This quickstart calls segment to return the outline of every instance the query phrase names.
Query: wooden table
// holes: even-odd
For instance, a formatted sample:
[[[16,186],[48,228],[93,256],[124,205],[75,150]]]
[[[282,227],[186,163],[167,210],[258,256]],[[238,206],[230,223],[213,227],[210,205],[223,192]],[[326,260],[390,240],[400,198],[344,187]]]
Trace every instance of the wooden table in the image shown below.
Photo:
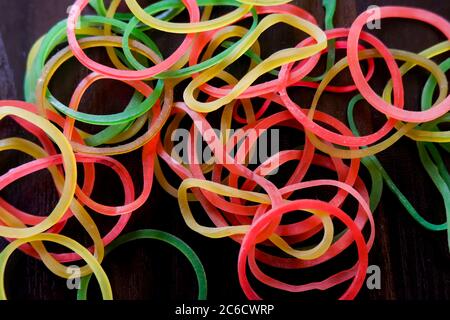
[[[381,270],[381,290],[363,289],[357,299],[366,300],[393,299],[450,299],[450,261],[445,232],[435,233],[426,231],[415,222],[386,187],[379,209],[375,212],[376,228],[376,241],[370,256],[370,264],[377,264]],[[154,241],[140,241],[119,249],[106,258],[103,266],[110,277],[116,299],[191,299],[196,297],[196,285],[193,272],[183,256],[167,246]],[[171,232],[186,241],[198,254],[205,265],[209,284],[209,297],[216,300],[243,299],[244,295],[239,288],[236,270],[238,246],[229,239],[214,240],[205,238],[187,228],[179,213],[177,201],[168,196],[155,181],[149,201],[134,214],[127,229],[154,228]],[[0,99],[23,99],[22,87],[27,53],[34,41],[64,16],[72,0],[2,0],[0,6]],[[434,222],[443,222],[445,217],[443,203],[420,164],[415,143],[405,138],[390,149],[380,154],[382,163],[419,212]],[[73,299],[76,292],[67,290],[65,281],[51,274],[42,263],[17,252],[9,262],[6,277],[7,295],[13,299]],[[39,214],[48,213],[56,202],[57,196],[47,172],[39,172],[16,183],[1,191],[0,195],[23,210]],[[381,30],[373,31],[390,47],[417,52],[445,39],[439,32],[418,22],[402,20],[383,20]],[[450,1],[432,0],[339,0],[334,25],[347,28],[355,17],[370,5],[404,5],[425,8],[450,19]],[[105,81],[89,90],[82,104],[82,109],[100,113],[122,109],[131,93],[130,89],[116,81]],[[107,170],[99,167],[95,188],[94,199],[105,204],[120,204],[123,196],[116,177]],[[71,60],[57,75],[51,86],[56,96],[67,102],[75,84],[87,71]],[[353,251],[318,269],[281,275],[295,283],[303,283],[311,279],[322,279],[333,270],[351,266],[355,256]],[[264,33],[263,50],[287,47],[295,44],[302,36],[283,26]],[[345,284],[327,292],[314,292],[306,294],[283,294],[255,285],[256,289],[267,297],[286,298],[290,300],[333,299],[343,292]],[[418,105],[420,89],[429,75],[418,69],[405,78],[407,105]],[[321,101],[321,108],[341,117],[345,115],[345,106],[352,94],[336,96],[327,94]],[[142,185],[141,178],[140,151],[117,158],[129,168],[139,191]],[[363,131],[377,129],[383,121],[383,116],[362,107],[359,118]],[[2,152],[0,156],[0,174],[30,159],[15,152]],[[324,13],[319,0],[292,1],[311,12],[322,22]],[[1,137],[25,134],[9,120],[3,120],[0,132]],[[376,73],[373,85],[379,90],[387,79],[387,72],[381,67],[382,71]],[[78,239],[86,239],[74,221],[65,233]],[[170,49],[173,41],[157,33],[154,37],[160,47]],[[106,231],[114,220],[94,216]],[[304,90],[299,93],[304,101],[311,99],[312,91]],[[99,293],[93,283],[89,296],[94,297]],[[112,97],[108,96],[108,89],[118,93]],[[6,243],[1,239],[0,248]],[[344,75],[342,82],[349,79]]]

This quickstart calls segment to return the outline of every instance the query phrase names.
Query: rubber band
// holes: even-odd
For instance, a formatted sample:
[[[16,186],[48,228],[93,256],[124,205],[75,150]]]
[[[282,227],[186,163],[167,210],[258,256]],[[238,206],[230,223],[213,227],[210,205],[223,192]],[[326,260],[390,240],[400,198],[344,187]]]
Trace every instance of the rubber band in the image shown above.
[[[340,218],[354,234],[358,249],[358,254],[360,258],[358,265],[358,270],[351,284],[344,294],[342,295],[340,299],[353,299],[363,285],[366,275],[366,271],[368,264],[368,252],[360,230],[355,227],[352,223],[352,220],[344,213],[337,208],[329,205],[327,203],[313,200],[296,200],[276,209],[273,209],[258,220],[256,224],[252,228],[250,232],[245,235],[239,255],[238,269],[239,273],[239,279],[242,287],[246,295],[249,299],[259,299],[259,296],[251,288],[246,277],[246,259],[251,241],[254,241],[254,233],[258,231],[251,232],[262,225],[265,221],[271,218],[275,215],[282,215],[282,214],[292,210],[301,210],[305,208],[316,208],[334,215]]]
[[[72,149],[63,134],[54,126],[46,120],[32,113],[13,106],[9,107],[4,107],[0,108],[0,119],[6,116],[11,115],[18,117],[27,121],[42,129],[45,133],[49,135],[58,146],[62,155],[65,174],[65,178],[63,187],[61,191],[60,199],[53,210],[49,215],[47,219],[36,225],[28,228],[13,228],[0,226],[0,235],[4,237],[15,238],[27,238],[41,233],[55,225],[67,210],[75,192],[76,182],[76,162]]]
[[[208,31],[219,28],[231,24],[239,19],[249,12],[252,7],[249,5],[240,5],[235,11],[228,13],[221,17],[211,20],[199,22],[181,23],[172,23],[159,20],[146,13],[140,6],[136,0],[125,0],[125,2],[132,13],[141,21],[151,27],[165,32],[186,34],[187,33],[195,33]],[[198,11],[197,3],[193,0],[182,0],[188,9],[193,8]],[[230,1],[228,2],[231,4],[234,2]]]
[[[134,192],[132,180],[125,168],[111,158],[86,156],[76,155],[77,160],[85,163],[96,162],[106,164],[116,171],[120,176],[125,188],[125,201],[130,202],[134,197]],[[37,160],[23,165],[11,170],[0,178],[3,187],[7,184],[20,178],[27,174],[44,168],[49,165],[48,160],[59,163],[63,160],[58,154],[58,157]],[[95,244],[95,255],[101,260],[103,256],[103,244],[96,228],[92,226],[93,222],[85,210],[75,201],[70,207],[72,211],[91,236]],[[34,225],[41,222],[46,218],[33,216],[16,209],[3,200],[1,200],[2,206],[8,211],[2,211],[2,218],[10,224],[18,224],[22,226],[20,221],[15,220],[11,220],[10,212],[25,223]],[[39,157],[47,155],[44,151],[32,143],[21,139],[10,138],[3,140],[4,148],[14,148],[27,153],[35,157]],[[85,184],[81,190],[77,187],[76,194],[89,195],[92,191],[94,179],[92,175],[95,173],[89,167],[85,165]],[[44,262],[55,273],[63,277],[65,276],[65,267],[61,268],[51,257],[46,254],[45,250],[41,246],[38,250],[40,256],[46,255]],[[113,230],[104,237],[104,243],[107,244],[114,239],[117,235],[127,224],[129,217],[124,215],[119,220]],[[44,146],[51,146],[45,149],[53,150],[53,145],[46,143],[48,138],[44,135],[39,135],[40,131],[34,132],[27,122],[16,120],[23,127],[38,136]],[[75,254],[59,254],[53,255],[59,262],[65,262],[78,260],[80,258]],[[32,111],[36,112],[36,107],[19,102],[9,101],[4,101],[4,105],[14,104]],[[58,173],[49,169],[60,191],[62,183]],[[37,256],[31,248],[24,246],[19,249],[35,257]],[[71,216],[66,214],[59,222],[63,223]],[[61,125],[60,118],[50,117]],[[82,268],[81,273],[86,275],[89,271]],[[93,209],[100,212],[94,203]]]
[[[204,268],[200,260],[194,251],[184,242],[180,239],[166,232],[149,229],[143,229],[123,235],[111,243],[106,249],[106,254],[108,254],[116,248],[129,242],[137,240],[148,239],[153,239],[162,241],[169,244],[174,247],[184,255],[190,262],[195,272],[198,284],[198,300],[206,300],[207,296],[207,281]],[[91,275],[81,278],[80,287],[77,294],[77,300],[86,300],[88,287],[91,277]]]
[[[214,236],[215,236],[215,235],[214,234]],[[373,238],[372,237],[372,239],[373,239]]]
[[[107,10],[103,0],[90,0],[89,4],[96,12],[99,16],[106,16],[107,14]],[[166,11],[161,13],[157,16],[158,19],[162,19],[169,20],[175,17],[185,9],[183,8],[171,8]],[[114,19],[127,21],[133,17],[133,15],[129,13],[115,13],[114,15]]]
[[[389,147],[409,131],[416,126],[414,123],[408,123],[384,141],[365,149],[355,150],[349,150],[339,149],[328,145],[322,142],[315,136],[311,133],[307,134],[313,144],[319,149],[334,157],[348,158],[363,157],[377,153]],[[441,81],[443,91],[441,91],[441,95],[447,93],[446,89],[448,86],[446,77],[435,63],[429,60],[416,55],[398,50],[391,50],[397,59],[411,61],[429,70],[437,78]],[[332,135],[328,136],[323,135],[328,142],[331,136],[336,136],[336,138],[332,140],[335,143],[341,144],[351,140],[358,140],[358,137],[346,137],[347,141],[343,140],[339,143],[336,135],[333,132]],[[360,52],[361,56],[367,55],[371,57],[375,57],[379,54],[369,50]],[[387,130],[380,130],[377,134],[387,134]],[[378,140],[377,135],[372,135],[373,139],[372,142]],[[306,126],[309,121],[302,119]],[[314,109],[310,109],[310,118],[312,113]],[[291,103],[291,101],[285,99],[285,102]],[[390,129],[390,126],[385,126],[386,129]],[[316,129],[314,133],[315,134],[319,133]],[[364,139],[359,139],[360,141],[364,141]],[[286,98],[288,96],[282,96]]]
[[[189,34],[175,52],[168,58],[152,67],[145,70],[136,71],[126,70],[119,70],[102,65],[90,59],[83,51],[76,38],[75,31],[78,19],[83,9],[87,4],[89,0],[78,0],[71,7],[67,24],[67,36],[71,49],[73,53],[81,63],[91,70],[115,79],[128,80],[139,80],[149,78],[168,69],[180,59],[189,48],[194,38],[194,34]],[[197,22],[199,19],[199,13],[198,6],[195,5],[195,1],[185,3],[191,18],[191,23]]]
[[[85,229],[94,242],[94,254],[101,263],[104,254],[103,247],[103,243],[101,240],[100,234],[93,220],[85,210],[75,199],[70,206],[71,210],[80,223]],[[19,138],[9,138],[1,141],[1,143],[5,149],[16,149],[26,153],[36,158],[45,156],[46,152],[34,144]],[[47,254],[42,244],[32,244],[50,270],[63,278],[66,273],[66,267],[61,265]],[[9,213],[1,208],[0,209],[0,220],[5,223],[8,227],[22,228],[26,228],[26,225]],[[17,170],[11,171],[1,177],[0,186],[2,189],[12,181],[21,178],[20,166]],[[57,172],[50,170],[55,181],[55,184],[60,192],[63,183],[62,178]],[[88,269],[83,269],[79,271],[85,274],[92,272]],[[28,163],[25,165],[28,169],[33,167],[33,163]],[[40,222],[42,224],[44,220]]]
[[[194,110],[200,112],[211,112],[230,102],[236,98],[256,80],[260,75],[287,63],[310,57],[324,49],[326,45],[326,36],[320,29],[313,24],[305,20],[291,15],[273,14],[264,18],[255,29],[251,37],[247,37],[245,42],[236,48],[234,52],[221,62],[193,79],[193,81],[189,83],[184,92],[183,98],[187,105]],[[309,34],[316,40],[317,44],[301,48],[285,49],[272,55],[257,66],[244,76],[228,95],[208,103],[202,103],[194,99],[194,90],[199,87],[199,83],[203,83],[213,78],[216,74],[234,61],[245,52],[262,32],[271,26],[281,22],[286,23]]]
[[[112,300],[112,293],[110,284],[107,276],[101,266],[94,257],[90,254],[88,250],[73,240],[67,237],[55,234],[40,233],[29,238],[19,239],[9,244],[0,254],[0,299],[5,301],[6,295],[4,285],[4,275],[7,262],[12,253],[23,244],[34,241],[48,241],[62,245],[72,250],[82,257],[87,263],[97,278],[102,294],[104,300]]]
[[[349,68],[356,85],[363,96],[373,107],[390,117],[400,120],[417,123],[425,122],[433,120],[443,115],[450,110],[450,97],[446,97],[443,101],[436,105],[432,108],[424,111],[414,111],[402,110],[386,102],[373,91],[365,80],[360,67],[359,62],[357,48],[357,44],[360,32],[363,26],[367,23],[374,20],[374,18],[370,11],[366,11],[359,16],[353,23],[349,32],[347,54],[349,62]],[[403,7],[380,7],[379,15],[379,19],[396,17],[397,18],[415,19],[430,24],[442,32],[449,41],[450,39],[450,23],[441,17],[428,11],[420,9]]]
[[[377,171],[383,178],[390,189],[394,193],[410,215],[421,225],[428,230],[436,231],[447,230],[449,240],[450,238],[450,225],[448,222],[450,218],[448,198],[449,194],[449,187],[450,177],[442,159],[439,155],[437,149],[428,144],[426,145],[421,142],[417,142],[417,145],[421,161],[428,174],[438,189],[442,196],[446,211],[447,223],[439,224],[430,223],[419,214],[408,200],[398,188],[385,170],[375,156],[373,156],[363,159],[367,167]],[[422,93],[422,109],[426,109],[431,107],[432,103],[433,92],[437,84],[434,76],[429,77]],[[348,113],[348,119],[354,133],[358,133],[353,117],[353,109],[357,102],[363,98],[360,96],[355,96],[349,104]],[[444,72],[450,69],[450,58],[439,65]],[[437,164],[437,166],[434,164],[426,148],[427,146]],[[450,249],[450,240],[447,241]],[[431,124],[425,124],[426,128]],[[429,49],[424,52],[429,52]],[[442,100],[442,97],[437,101]],[[438,46],[432,47],[437,48]]]
[[[142,146],[153,138],[164,124],[170,113],[173,97],[172,92],[173,88],[170,86],[170,82],[166,81],[164,91],[164,101],[162,110],[149,130],[142,136],[127,144],[113,147],[104,147],[100,148],[87,146],[71,141],[72,146],[76,151],[90,154],[109,155],[130,152]],[[69,50],[62,50],[48,62],[42,76],[43,81],[39,81],[36,90],[36,95],[39,105],[45,105],[46,88],[52,76],[56,70],[63,62],[70,58],[71,54]],[[99,46],[103,44],[119,46],[120,42],[118,37],[95,37],[80,40],[81,45],[86,48]],[[146,93],[149,93],[149,87],[142,83],[129,82],[129,84],[135,85]],[[58,105],[58,108],[68,111],[62,104],[58,104],[56,99],[50,98],[51,101]],[[153,90],[153,94],[148,98],[147,102],[151,102],[158,95]],[[133,110],[130,111],[129,108],[121,114],[127,117]],[[152,52],[137,43],[135,44],[147,52]],[[89,120],[89,116],[85,116],[85,120]],[[101,120],[102,115],[96,118]],[[147,105],[144,108],[152,107]],[[119,119],[119,123],[123,121]]]
[[[334,29],[334,25],[333,21],[336,9],[336,0],[322,0],[322,6],[324,7],[325,11],[324,25],[326,30]],[[328,52],[326,64],[326,68],[324,74],[316,77],[305,77],[304,80],[307,81],[316,82],[322,80],[324,76],[335,63],[335,40],[328,41]]]

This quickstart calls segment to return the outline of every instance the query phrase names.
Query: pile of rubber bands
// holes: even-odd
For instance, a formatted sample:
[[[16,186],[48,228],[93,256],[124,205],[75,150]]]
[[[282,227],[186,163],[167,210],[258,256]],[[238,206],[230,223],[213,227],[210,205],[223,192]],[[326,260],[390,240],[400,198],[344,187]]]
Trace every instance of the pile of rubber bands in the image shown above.
[[[111,285],[101,264],[106,254],[119,246],[138,239],[156,239],[174,246],[186,256],[197,275],[199,300],[207,297],[206,273],[196,253],[177,237],[162,231],[145,229],[121,235],[132,214],[148,201],[158,201],[150,196],[155,177],[164,190],[177,199],[181,215],[189,228],[205,237],[205,245],[214,248],[214,238],[230,237],[240,247],[236,275],[243,291],[249,299],[261,299],[250,283],[255,281],[280,290],[291,292],[325,290],[344,283],[349,284],[339,299],[353,299],[364,285],[368,264],[368,255],[375,240],[375,223],[372,215],[380,201],[384,183],[397,197],[410,215],[424,228],[433,231],[450,231],[450,175],[443,160],[450,149],[450,132],[439,129],[450,120],[450,102],[446,72],[450,67],[450,58],[439,65],[430,59],[450,51],[450,23],[438,15],[421,9],[402,7],[380,7],[377,16],[369,10],[360,14],[349,28],[333,28],[336,0],[323,0],[325,11],[325,32],[311,14],[285,0],[163,0],[142,8],[136,0],[112,0],[108,6],[101,0],[78,0],[71,6],[68,19],[58,23],[35,43],[29,54],[24,89],[26,101],[0,101],[0,118],[9,117],[35,137],[38,143],[19,137],[1,139],[0,151],[16,150],[36,159],[9,170],[0,177],[0,189],[41,170],[48,170],[59,195],[57,205],[44,217],[22,211],[0,197],[0,236],[10,242],[0,254],[0,298],[5,299],[4,277],[7,260],[16,249],[43,262],[50,271],[62,278],[69,278],[66,264],[84,260],[86,265],[81,268],[82,284],[77,298],[86,299],[89,280],[95,274],[104,299],[113,299]],[[401,138],[416,140],[419,157],[425,170],[442,196],[447,221],[436,225],[422,217],[401,192],[376,158],[376,154],[390,147]],[[429,24],[442,32],[447,40],[418,53],[392,49],[363,28],[370,21],[386,18],[415,19]],[[84,93],[96,82],[108,79],[119,80],[135,91],[122,112],[101,115],[78,111]],[[353,245],[357,248],[354,264],[320,281],[292,284],[276,279],[265,271],[269,267],[285,270],[314,268],[334,259]],[[80,81],[66,106],[50,92],[49,82],[64,63],[74,57],[91,72]],[[298,132],[298,145],[291,149],[280,150],[255,167],[247,162],[263,134],[275,128]],[[119,206],[102,205],[92,199],[98,164],[112,169],[123,184],[124,204]],[[294,47],[284,48],[262,59],[260,35],[279,24],[289,24],[292,33],[308,36]],[[431,74],[423,89],[420,108],[406,108],[403,76],[417,65]],[[357,104],[363,100],[386,117],[385,124],[375,132],[361,136],[354,115]],[[348,106],[346,122],[317,109],[325,91],[332,94],[355,93]],[[137,150],[142,154],[143,188],[138,195],[128,169],[113,156]],[[375,71],[375,59],[383,59],[391,78],[380,97],[368,84]],[[70,219],[76,219],[92,239],[88,248],[61,233]],[[165,57],[151,35],[155,29],[168,37],[182,34],[183,39],[177,48]],[[182,125],[189,131],[188,162],[172,153],[174,146],[173,135]],[[89,212],[119,218],[108,234],[101,234]],[[300,106],[291,95],[301,87],[315,91],[312,103]],[[85,53],[90,48],[106,48],[109,60],[107,65],[95,61]],[[331,188],[335,194],[329,199],[305,198],[300,191],[316,189],[318,193]],[[352,85],[338,86],[329,84],[348,68],[353,81]],[[211,151],[213,162],[203,164],[197,157],[203,143]],[[54,242],[67,248],[67,253],[51,253],[44,242]],[[369,189],[360,176],[361,162],[370,174],[371,184]],[[81,123],[102,128],[92,135],[75,126]],[[243,76],[233,76],[231,66],[238,64],[247,66]],[[325,54],[326,70],[322,76],[312,76]],[[273,172],[289,164],[295,169],[288,177]],[[328,174],[311,180],[307,175],[315,167]],[[348,213],[343,204],[350,199],[358,204]],[[83,172],[83,184],[78,184],[77,165]],[[174,89],[183,92],[182,102],[175,99]],[[220,119],[220,130],[213,130],[213,119]],[[346,55],[336,62],[336,49]],[[298,220],[283,219],[297,212]],[[339,233],[335,225],[338,221],[345,226]],[[274,176],[282,180],[282,186],[271,181]],[[328,179],[330,171],[337,179]],[[200,147],[195,137],[201,137]]]

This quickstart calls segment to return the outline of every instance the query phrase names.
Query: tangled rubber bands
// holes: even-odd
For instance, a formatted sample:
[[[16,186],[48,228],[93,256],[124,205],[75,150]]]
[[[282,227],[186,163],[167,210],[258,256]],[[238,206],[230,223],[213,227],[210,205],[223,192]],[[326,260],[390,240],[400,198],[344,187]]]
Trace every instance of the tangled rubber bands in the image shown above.
[[[197,299],[207,299],[207,282],[204,268],[195,252],[179,238],[163,231],[145,229],[122,234],[132,215],[147,202],[159,201],[150,197],[154,178],[166,192],[178,200],[180,214],[189,228],[207,238],[231,238],[238,247],[237,279],[249,300],[263,298],[250,284],[256,280],[271,288],[293,293],[328,289],[345,283],[339,299],[354,299],[362,288],[369,263],[369,253],[375,241],[375,219],[373,214],[381,200],[384,183],[394,193],[411,217],[429,231],[446,231],[450,249],[450,175],[444,162],[449,150],[450,132],[441,129],[450,121],[447,72],[450,67],[450,58],[438,64],[431,59],[450,51],[450,23],[439,15],[420,9],[405,7],[380,7],[376,16],[369,10],[360,14],[349,28],[334,28],[335,0],[322,0],[325,11],[324,31],[310,13],[284,0],[168,0],[156,2],[143,9],[136,0],[113,0],[107,7],[103,0],[77,0],[70,8],[68,19],[58,23],[37,41],[29,53],[24,88],[25,101],[0,101],[0,118],[9,117],[36,139],[11,137],[0,140],[0,151],[17,150],[35,159],[10,170],[0,177],[0,189],[41,170],[48,170],[59,196],[56,207],[44,217],[23,211],[0,197],[0,236],[10,242],[0,254],[0,298],[5,299],[4,276],[8,259],[16,249],[43,262],[50,271],[62,278],[70,278],[66,264],[84,260],[86,264],[80,268],[81,284],[77,298],[87,300],[89,279],[95,275],[104,299],[112,299],[113,291],[102,265],[105,255],[128,242],[141,239],[161,240],[178,249],[191,263],[198,281]],[[446,214],[444,222],[429,221],[417,212],[375,156],[402,138],[416,141],[421,163],[442,197]],[[374,19],[386,18],[415,19],[435,27],[448,39],[419,53],[388,48],[380,39],[361,29]],[[94,84],[107,80],[121,81],[135,92],[121,112],[104,114],[79,110],[84,95]],[[63,64],[74,58],[90,71],[77,85],[67,105],[52,92],[50,83]],[[124,204],[110,207],[93,199],[97,165],[105,166],[116,174],[123,186]],[[292,34],[307,35],[300,43],[263,56],[262,51],[271,47],[262,41],[261,35],[279,24],[288,25]],[[405,108],[404,74],[418,66],[431,74],[422,91],[421,106]],[[292,284],[276,278],[268,270],[295,270],[317,268],[326,263],[333,264],[337,272],[323,275],[323,279]],[[384,125],[373,133],[360,135],[355,111],[360,101],[366,101],[373,109],[387,117]],[[348,106],[346,122],[319,109],[324,92],[332,94],[355,93]],[[138,195],[128,169],[113,156],[137,151],[141,153],[142,189]],[[70,219],[78,221],[88,234],[92,245],[86,247],[61,233]],[[387,67],[390,77],[380,97],[369,85],[380,58]],[[163,32],[167,38],[181,33],[182,41],[172,53],[162,55],[154,31]],[[91,214],[118,218],[106,235],[101,233]],[[331,85],[332,81],[348,68],[353,84]],[[87,51],[104,47],[109,61],[97,62]],[[337,256],[354,248],[351,268],[341,262]],[[295,94],[305,88],[314,92],[312,101],[295,99]],[[68,252],[50,252],[45,245],[46,241],[65,246]],[[369,189],[361,176],[361,162],[370,174]],[[326,55],[325,71],[319,75],[321,57]],[[205,245],[214,250],[214,240],[205,239]],[[86,125],[97,128],[96,133],[85,131]],[[176,100],[176,92],[182,92],[182,101]],[[242,74],[232,74],[236,65]],[[345,54],[337,61],[337,50]],[[88,14],[88,4],[96,12]]]

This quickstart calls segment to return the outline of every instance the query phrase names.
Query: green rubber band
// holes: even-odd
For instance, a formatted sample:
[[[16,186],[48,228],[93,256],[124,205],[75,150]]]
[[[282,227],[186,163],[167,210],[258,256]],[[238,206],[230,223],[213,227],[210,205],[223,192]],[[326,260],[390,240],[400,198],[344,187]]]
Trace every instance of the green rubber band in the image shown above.
[[[95,10],[97,14],[102,16],[106,16],[107,12],[106,8],[103,1],[99,0],[90,0],[89,5]]]
[[[331,39],[333,40],[328,41],[328,50],[326,66],[326,70],[322,75],[314,77],[306,77],[302,80],[312,82],[318,82],[322,80],[327,72],[328,72],[335,63],[336,56],[335,51],[336,51],[335,46],[336,39]],[[334,24],[333,22],[336,9],[336,0],[322,0],[322,5],[325,10],[325,22],[324,20],[325,30],[334,29]]]
[[[364,166],[370,171],[377,171],[382,177],[388,187],[411,216],[415,220],[422,226],[427,229],[433,231],[441,231],[447,229],[447,223],[439,224],[435,224],[428,221],[419,214],[414,207],[396,185],[377,158],[376,156],[369,156],[361,159]],[[351,99],[347,111],[348,122],[353,133],[359,136],[359,132],[356,126],[353,115],[354,108],[359,101],[364,100],[360,94]],[[433,176],[437,172],[431,168],[434,164],[427,159],[423,152],[419,151],[424,167],[429,175],[433,172]],[[434,179],[431,175],[433,182],[441,193],[445,203],[450,203],[449,201],[445,199],[445,194],[442,194],[442,186],[439,178]],[[446,206],[446,211],[450,211],[450,206]],[[439,172],[438,174],[440,178]]]
[[[445,163],[439,151],[435,146],[434,144],[430,143],[425,143],[425,145],[432,158],[434,162],[437,166],[441,176],[444,180],[446,184],[450,186],[450,175],[445,165]]]
[[[25,77],[24,92],[26,101],[30,102],[34,102],[35,90],[36,84],[45,65],[46,61],[53,50],[63,43],[67,42],[66,29],[66,20],[62,20],[49,30],[49,31],[44,37],[32,66],[31,71],[26,73]],[[99,16],[83,16],[80,20],[80,25],[83,26],[111,24],[114,32],[119,34],[123,32],[127,25],[126,23],[118,20]],[[139,41],[151,49],[160,56],[162,56],[159,49],[154,41],[149,38],[144,32],[138,29],[134,29],[131,34],[135,40]]]
[[[207,296],[207,280],[204,268],[197,254],[183,241],[177,237],[166,232],[152,229],[143,229],[123,235],[111,242],[105,249],[105,256],[118,247],[132,241],[144,239],[150,239],[159,240],[171,245],[181,252],[190,262],[195,272],[198,284],[198,300],[206,300]],[[88,275],[88,276],[81,278],[80,287],[77,293],[77,300],[86,300],[88,287],[92,275]]]
[[[424,88],[422,92],[421,101],[421,107],[422,111],[423,111],[427,110],[432,107],[433,102],[432,101],[434,92],[437,85],[437,84],[436,80],[433,75],[430,75],[424,86]],[[450,69],[450,58],[448,58],[439,65],[440,69],[446,72]]]
[[[67,41],[66,36],[66,19],[57,24],[46,34],[38,51],[37,57],[34,61],[30,72],[26,73],[24,86],[25,96],[27,101],[34,100],[35,85],[44,67],[45,62],[52,51],[59,45]],[[133,122],[126,123],[122,123],[104,129],[96,134],[85,139],[85,143],[90,146],[97,146],[106,143],[128,128]],[[97,16],[83,16],[80,23],[83,26],[111,24],[114,32],[119,33],[126,27],[126,23],[113,19]],[[161,55],[158,47],[146,34],[136,28],[132,34],[134,39],[140,41],[157,53]],[[129,104],[125,109],[125,112],[136,110],[142,103],[142,96],[136,91]],[[53,97],[48,100],[55,102],[57,106],[64,108],[62,103],[57,103]],[[121,52],[117,50],[117,54],[120,56]],[[126,63],[126,59],[122,59]]]
[[[49,30],[49,32],[45,35],[35,60],[33,62],[32,71],[26,73],[25,79],[24,92],[27,101],[33,102],[35,91],[35,84],[39,78],[46,61],[52,51],[58,46],[67,41],[66,32],[66,24],[67,20],[62,20]],[[83,16],[80,20],[80,26],[101,25],[108,24],[112,26],[114,32],[119,34],[123,32],[127,25],[125,22],[100,16]],[[142,42],[160,56],[162,55],[155,42],[142,31],[138,29],[134,29],[131,34],[135,40]]]
[[[154,78],[160,79],[179,78],[187,77],[207,69],[219,63],[234,50],[234,48],[240,44],[244,40],[246,36],[245,36],[230,47],[219,54],[196,65],[183,68],[179,70],[170,70],[154,76]],[[124,32],[123,36],[122,45],[124,53],[128,60],[133,66],[138,71],[146,68],[136,60],[129,47],[129,37],[131,33],[140,21],[136,18],[132,18],[129,22]],[[167,10],[171,6],[185,6],[178,0],[168,0],[163,2],[159,2],[149,6],[143,10],[147,13],[153,15],[163,10]],[[230,0],[198,0],[198,6],[219,5],[239,6],[240,3]],[[249,30],[249,34],[257,27],[258,21],[258,17],[254,7],[251,11],[253,19],[253,22]]]
[[[141,103],[135,107],[131,106],[123,111],[118,113],[106,115],[97,115],[85,113],[69,108],[50,95],[48,95],[49,102],[59,111],[68,116],[78,121],[90,124],[99,125],[114,125],[128,123],[149,111],[153,107],[160,97],[163,91],[164,83],[162,80],[158,80],[156,86],[151,94]]]
[[[370,205],[372,212],[376,209],[380,203],[383,189],[383,177],[377,167],[376,162],[372,161],[374,160],[372,156],[361,158],[361,161],[368,171],[371,177],[371,189],[369,199],[370,197]],[[360,135],[353,117],[353,111],[356,105],[359,101],[363,99],[361,95],[357,95],[351,99],[348,105],[347,111],[347,115],[350,128],[355,136],[359,136]]]
[[[125,131],[131,126],[133,122],[128,122],[130,123],[125,123],[117,125],[109,126],[96,134],[91,135],[84,140],[86,145],[95,147],[101,145],[106,144],[115,137],[121,133]],[[128,105],[125,109],[126,110],[134,107],[142,102],[143,96],[139,92],[135,92],[132,97]]]

